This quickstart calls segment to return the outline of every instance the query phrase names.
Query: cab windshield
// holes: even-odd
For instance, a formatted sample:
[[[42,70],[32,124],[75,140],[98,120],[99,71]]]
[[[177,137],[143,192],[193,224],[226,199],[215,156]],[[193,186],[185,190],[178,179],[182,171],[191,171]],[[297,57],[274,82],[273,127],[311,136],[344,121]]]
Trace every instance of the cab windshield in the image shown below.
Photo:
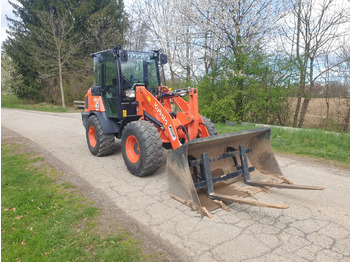
[[[128,61],[126,62],[121,61],[122,81],[122,86],[123,90],[127,89],[132,88],[135,84],[144,85],[153,93],[157,93],[159,82],[158,84],[157,70],[156,63],[154,58],[153,53],[148,53],[134,52],[128,51]]]

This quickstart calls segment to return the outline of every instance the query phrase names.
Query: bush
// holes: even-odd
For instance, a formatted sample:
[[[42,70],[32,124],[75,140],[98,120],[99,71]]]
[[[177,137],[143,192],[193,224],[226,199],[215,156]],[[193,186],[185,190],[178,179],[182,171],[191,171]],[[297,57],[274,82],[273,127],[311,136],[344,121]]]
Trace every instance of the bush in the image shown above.
[[[217,71],[203,77],[198,83],[199,95],[199,106],[201,114],[208,116],[213,122],[223,122],[227,120],[242,122],[243,121],[284,125],[288,125],[290,110],[290,104],[288,100],[288,95],[290,91],[290,84],[287,80],[286,71],[290,71],[289,63],[279,58],[266,56],[259,52],[251,52],[249,55],[242,53],[240,59],[235,58],[223,61],[221,67]]]

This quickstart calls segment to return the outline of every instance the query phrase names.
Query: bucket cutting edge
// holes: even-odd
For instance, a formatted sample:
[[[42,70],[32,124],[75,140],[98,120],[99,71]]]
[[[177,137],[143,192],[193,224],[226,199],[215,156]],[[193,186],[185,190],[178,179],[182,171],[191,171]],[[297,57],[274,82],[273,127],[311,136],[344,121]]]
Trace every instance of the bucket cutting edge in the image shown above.
[[[193,209],[205,214],[217,208],[223,207],[219,201],[226,205],[235,202],[243,204],[276,208],[286,208],[289,206],[278,204],[266,203],[244,198],[251,196],[255,197],[255,194],[270,187],[317,190],[324,189],[321,187],[293,185],[288,179],[284,177],[272,151],[270,143],[270,134],[271,130],[268,127],[244,131],[197,139],[191,141],[183,145],[179,149],[168,151],[167,164],[167,170],[169,187],[171,195],[176,197],[176,199],[189,206]]]

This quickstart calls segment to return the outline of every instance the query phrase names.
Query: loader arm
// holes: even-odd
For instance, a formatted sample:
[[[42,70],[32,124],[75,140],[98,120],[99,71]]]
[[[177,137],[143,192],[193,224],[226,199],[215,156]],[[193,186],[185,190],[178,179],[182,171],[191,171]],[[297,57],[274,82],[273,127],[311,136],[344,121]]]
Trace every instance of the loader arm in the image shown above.
[[[189,101],[187,102],[177,95],[176,91],[174,92],[170,91],[166,92],[161,96],[156,97],[143,86],[135,86],[136,96],[136,100],[138,103],[138,114],[143,114],[142,119],[146,119],[151,121],[158,127],[158,131],[160,132],[163,143],[171,143],[172,148],[175,149],[179,148],[184,142],[190,141],[198,137],[209,137],[208,129],[204,126],[203,121],[198,111],[198,95],[196,89],[191,89],[188,91],[189,95]],[[171,115],[171,110],[170,101],[172,101],[179,106],[182,111]]]
[[[155,124],[157,125],[158,129],[161,134],[162,141],[170,142],[173,148],[179,148],[181,145],[176,129],[179,124],[175,122],[167,111],[159,101],[147,90],[145,86],[135,86],[136,96],[136,100],[138,103],[138,113],[143,115],[143,119],[147,118]]]

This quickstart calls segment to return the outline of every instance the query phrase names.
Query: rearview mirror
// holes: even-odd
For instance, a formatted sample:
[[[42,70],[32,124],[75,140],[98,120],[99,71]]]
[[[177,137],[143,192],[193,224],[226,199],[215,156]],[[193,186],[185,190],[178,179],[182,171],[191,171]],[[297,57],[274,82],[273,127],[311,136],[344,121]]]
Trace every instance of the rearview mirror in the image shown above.
[[[163,65],[167,63],[167,55],[163,54],[160,54],[160,63]]]
[[[120,58],[122,62],[127,62],[128,60],[128,54],[127,50],[124,50],[120,52]]]

